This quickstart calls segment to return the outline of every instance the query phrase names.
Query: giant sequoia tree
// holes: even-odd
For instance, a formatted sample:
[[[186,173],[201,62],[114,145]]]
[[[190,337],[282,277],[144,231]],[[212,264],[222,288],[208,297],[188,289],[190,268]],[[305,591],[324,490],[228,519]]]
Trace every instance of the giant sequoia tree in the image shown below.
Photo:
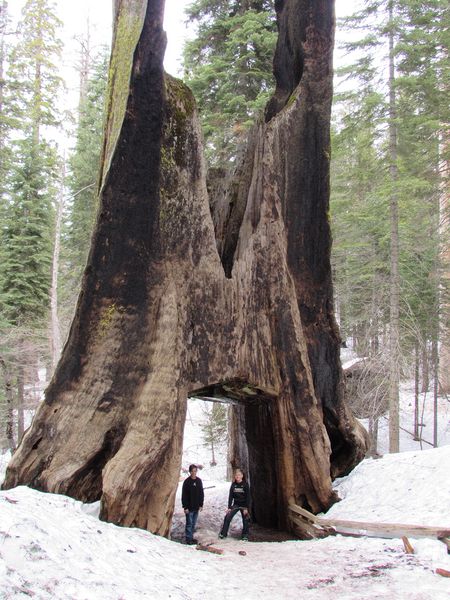
[[[162,72],[165,38],[162,26],[164,0],[116,0],[108,111],[100,187],[100,209],[74,322],[60,362],[33,423],[9,465],[4,487],[23,484],[89,501],[101,499],[101,517],[123,525],[135,525],[166,535],[169,531],[180,465],[187,396],[193,395],[233,401],[232,462],[246,467],[252,484],[255,518],[262,524],[293,528],[286,507],[292,500],[315,511],[326,509],[334,500],[331,478],[349,470],[364,456],[367,438],[343,403],[338,334],[333,314],[330,268],[330,235],[327,217],[329,190],[329,125],[332,90],[333,0],[277,0],[279,37],[273,65],[277,88],[263,119],[251,134],[247,153],[228,189],[218,185],[215,197],[208,198],[199,124],[193,97],[185,86]]]

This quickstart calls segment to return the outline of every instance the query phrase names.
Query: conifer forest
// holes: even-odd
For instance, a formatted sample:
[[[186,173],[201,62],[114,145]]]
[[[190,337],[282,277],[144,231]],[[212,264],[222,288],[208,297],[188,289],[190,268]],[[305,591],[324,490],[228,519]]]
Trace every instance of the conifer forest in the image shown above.
[[[376,454],[379,420],[388,419],[390,452],[400,451],[400,389],[403,381],[413,382],[415,397],[413,439],[427,438],[430,445],[438,446],[438,398],[448,401],[450,390],[449,210],[450,122],[450,9],[448,0],[339,0],[337,6],[334,59],[334,90],[331,121],[330,172],[330,199],[328,217],[332,233],[331,265],[333,282],[333,311],[339,328],[341,350],[351,349],[356,359],[344,370],[346,400],[357,418],[367,419],[371,453]],[[103,142],[111,48],[97,37],[87,18],[71,43],[77,51],[67,56],[62,3],[51,0],[0,0],[0,452],[16,450],[53,374],[70,331],[98,215],[100,175],[105,155]],[[263,118],[276,87],[273,60],[278,34],[275,7],[281,2],[269,0],[191,0],[183,6],[188,35],[179,41],[179,77],[193,91],[201,124],[210,198],[241,169],[247,141]],[[205,441],[212,453],[227,431],[226,414],[222,405],[206,412]],[[423,433],[419,397],[425,393],[435,412],[434,425]],[[70,106],[66,99],[68,87],[77,101]]]

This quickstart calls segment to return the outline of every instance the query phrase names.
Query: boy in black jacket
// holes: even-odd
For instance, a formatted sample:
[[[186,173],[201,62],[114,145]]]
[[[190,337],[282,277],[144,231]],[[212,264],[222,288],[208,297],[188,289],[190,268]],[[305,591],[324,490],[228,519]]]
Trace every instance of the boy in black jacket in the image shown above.
[[[229,527],[232,520],[240,510],[243,522],[242,539],[243,540],[248,542],[250,515],[249,517],[250,499],[250,489],[248,483],[244,479],[243,473],[239,468],[235,472],[235,477],[230,489],[228,503],[228,508],[221,531],[219,534],[220,539],[227,537]]]
[[[189,467],[190,476],[183,482],[182,493],[182,504],[186,517],[186,525],[185,529],[186,543],[190,545],[197,543],[197,540],[193,537],[198,516],[198,512],[202,510],[204,501],[204,494],[202,481],[197,475],[197,466],[192,463]]]

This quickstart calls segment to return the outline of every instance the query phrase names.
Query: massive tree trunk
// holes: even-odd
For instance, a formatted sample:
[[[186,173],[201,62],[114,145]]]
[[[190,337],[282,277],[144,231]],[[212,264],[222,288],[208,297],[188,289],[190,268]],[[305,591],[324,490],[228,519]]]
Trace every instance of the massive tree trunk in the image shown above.
[[[276,2],[280,35],[274,63],[278,88],[265,116],[252,133],[247,154],[230,183],[230,191],[213,203],[217,242],[209,203],[199,124],[192,94],[182,83],[162,73],[165,36],[162,27],[164,0],[116,0],[114,44],[111,63],[110,90],[98,219],[78,306],[67,344],[45,398],[8,469],[4,487],[23,484],[89,501],[101,499],[101,517],[116,523],[139,526],[164,535],[169,532],[181,460],[183,430],[187,396],[213,397],[235,403],[232,419],[232,463],[246,465],[253,491],[254,515],[260,523],[293,529],[286,507],[292,500],[317,512],[333,504],[332,478],[351,469],[365,454],[368,439],[343,402],[338,331],[333,317],[328,212],[329,180],[329,123],[332,92],[333,0],[288,0]]]

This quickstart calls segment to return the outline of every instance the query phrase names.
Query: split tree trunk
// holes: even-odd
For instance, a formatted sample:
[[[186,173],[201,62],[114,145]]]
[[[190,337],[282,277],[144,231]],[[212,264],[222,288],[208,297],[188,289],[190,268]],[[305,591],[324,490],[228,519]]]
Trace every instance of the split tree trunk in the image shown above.
[[[331,479],[350,470],[365,454],[368,439],[343,402],[343,382],[339,359],[339,337],[333,314],[328,213],[329,187],[329,125],[332,94],[333,0],[287,0],[276,3],[280,36],[274,62],[277,90],[266,111],[266,119],[254,129],[243,164],[237,169],[232,206],[224,205],[215,217],[217,241],[210,209],[198,119],[192,94],[182,83],[162,73],[165,36],[162,27],[164,0],[116,0],[114,45],[98,220],[74,322],[59,364],[32,425],[9,466],[4,487],[23,484],[89,501],[101,499],[101,517],[116,523],[139,526],[167,536],[169,532],[180,467],[187,396],[203,396],[235,402],[232,417],[232,461],[249,472],[255,518],[263,524],[294,528],[287,509],[291,501],[316,511],[326,510],[335,500]]]

